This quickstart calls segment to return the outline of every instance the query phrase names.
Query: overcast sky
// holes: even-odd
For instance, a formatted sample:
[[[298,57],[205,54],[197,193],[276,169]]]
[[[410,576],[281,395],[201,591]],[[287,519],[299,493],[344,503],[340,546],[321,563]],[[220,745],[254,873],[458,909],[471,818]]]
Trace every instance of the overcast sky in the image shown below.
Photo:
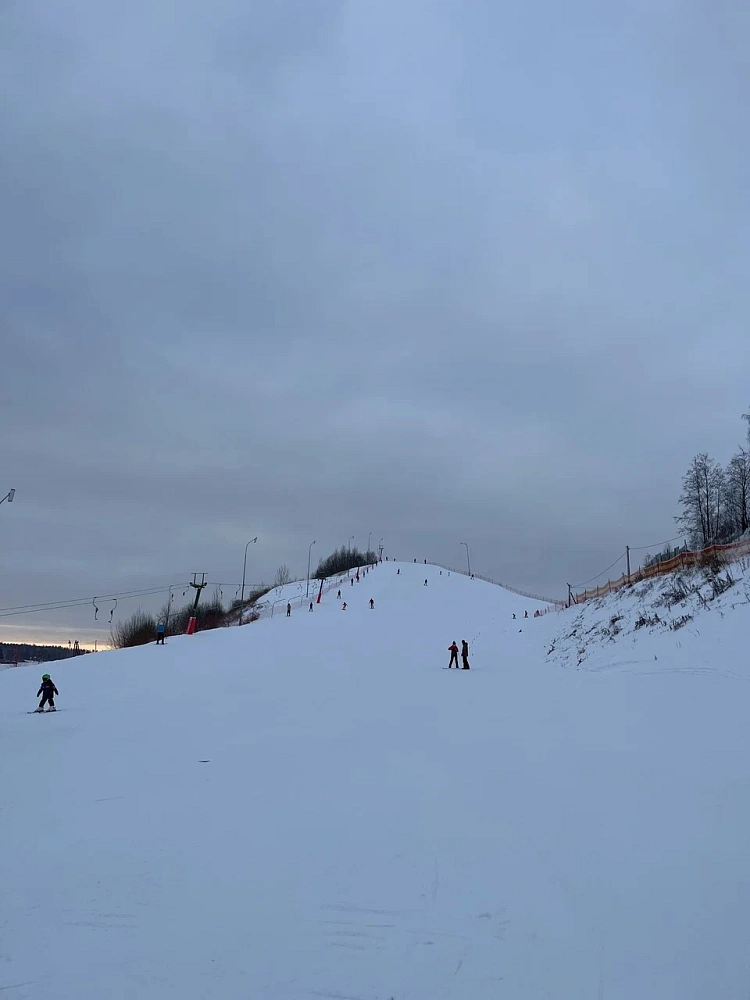
[[[742,438],[750,396],[748,329],[748,138],[750,13],[740,0],[633,0],[620,4],[550,0],[273,0],[7,1],[0,6],[0,286],[2,459],[0,496],[14,486],[17,500],[0,508],[0,607],[183,582],[197,569],[230,586],[241,578],[244,544],[252,536],[248,578],[269,579],[281,562],[304,576],[309,542],[315,538],[313,563],[354,534],[359,547],[383,537],[389,555],[464,564],[468,540],[474,571],[553,597],[600,571],[624,549],[672,537],[680,478],[694,452],[707,450],[724,463]],[[0,639],[94,634],[93,609],[0,620]]]

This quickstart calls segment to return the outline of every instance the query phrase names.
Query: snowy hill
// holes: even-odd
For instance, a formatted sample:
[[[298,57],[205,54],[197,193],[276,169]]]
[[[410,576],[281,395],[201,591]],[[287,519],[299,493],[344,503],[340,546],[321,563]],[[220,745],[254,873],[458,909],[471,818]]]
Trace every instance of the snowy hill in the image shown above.
[[[386,563],[342,591],[346,612],[332,590],[315,609],[134,650],[106,653],[54,664],[52,675],[60,691],[57,715],[30,715],[41,670],[23,667],[0,674],[2,914],[0,988],[18,1000],[209,1000],[298,1000],[321,996],[341,1000],[634,1000],[733,1000],[747,994],[750,966],[746,945],[750,763],[747,717],[750,671],[747,660],[748,604],[726,605],[690,631],[639,631],[635,643],[603,645],[580,667],[563,642],[573,629],[592,628],[610,612],[602,604],[533,619],[534,603],[490,585],[423,565]],[[448,671],[447,645],[465,638],[471,643],[471,671]]]

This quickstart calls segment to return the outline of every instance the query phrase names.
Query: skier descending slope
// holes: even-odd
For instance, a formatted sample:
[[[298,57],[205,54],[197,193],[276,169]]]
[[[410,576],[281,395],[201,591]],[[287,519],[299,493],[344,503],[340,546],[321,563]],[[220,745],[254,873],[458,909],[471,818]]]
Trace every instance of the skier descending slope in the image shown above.
[[[38,712],[44,712],[45,703],[49,703],[49,711],[56,711],[54,703],[54,697],[60,694],[50,677],[50,675],[45,673],[42,677],[41,685],[37,693],[37,697],[42,696],[39,706],[35,711]]]

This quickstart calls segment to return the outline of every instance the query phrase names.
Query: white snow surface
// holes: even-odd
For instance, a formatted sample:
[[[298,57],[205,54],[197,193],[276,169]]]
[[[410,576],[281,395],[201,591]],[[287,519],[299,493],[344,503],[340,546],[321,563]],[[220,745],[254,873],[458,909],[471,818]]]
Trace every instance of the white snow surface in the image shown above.
[[[0,992],[15,1000],[306,1000],[542,1000],[746,1000],[749,991],[750,795],[748,604],[736,587],[678,631],[641,628],[602,642],[581,664],[568,651],[570,630],[607,617],[604,603],[523,620],[538,605],[491,585],[424,565],[384,563],[343,592],[347,611],[331,591],[315,609],[146,647],[62,661],[49,670],[60,691],[57,715],[31,715],[42,667],[4,671],[0,677]],[[471,644],[471,671],[447,671],[448,644],[466,638]]]

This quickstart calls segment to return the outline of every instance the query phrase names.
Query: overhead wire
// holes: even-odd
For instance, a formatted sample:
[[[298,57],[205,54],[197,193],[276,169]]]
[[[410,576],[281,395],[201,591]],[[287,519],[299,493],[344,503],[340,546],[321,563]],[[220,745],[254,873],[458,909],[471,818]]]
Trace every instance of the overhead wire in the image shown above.
[[[40,602],[33,604],[0,608],[0,617],[4,617],[48,611],[60,610],[91,605],[92,598],[78,598],[74,599],[65,599],[49,602]],[[104,601],[115,601],[155,595],[167,591],[168,587],[160,586],[107,595],[98,595],[93,600]]]
[[[50,611],[62,610],[93,605],[97,610],[97,602],[109,602],[156,595],[184,586],[187,591],[188,584],[173,584],[117,593],[98,595],[94,597],[63,599],[47,602],[39,602],[32,604],[0,608],[0,618]],[[210,582],[206,585],[220,588],[239,586],[233,583]],[[110,624],[117,603],[110,611]]]
[[[640,551],[650,549],[659,548],[672,542],[683,539],[685,535],[678,535],[664,541],[650,545],[629,548],[631,552]]]
[[[588,584],[598,579],[610,570],[627,555],[623,551],[610,565],[595,576],[584,582],[576,585],[570,585],[573,590],[584,587]]]

